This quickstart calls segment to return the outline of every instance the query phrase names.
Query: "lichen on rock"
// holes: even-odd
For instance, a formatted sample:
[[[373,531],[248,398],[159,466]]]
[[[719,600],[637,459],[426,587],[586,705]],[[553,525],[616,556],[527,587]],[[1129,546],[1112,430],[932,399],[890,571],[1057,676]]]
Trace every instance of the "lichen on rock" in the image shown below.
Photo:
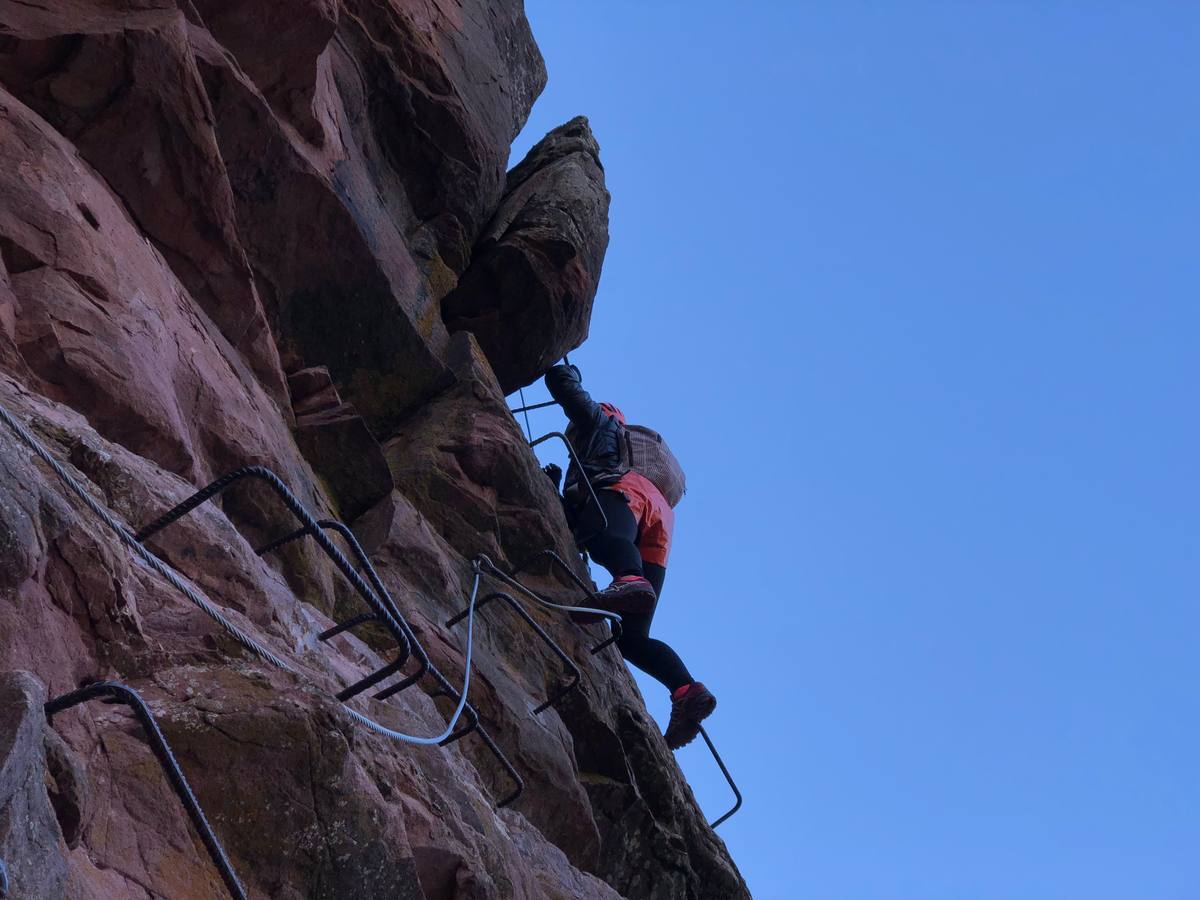
[[[586,579],[555,494],[506,407],[505,394],[584,340],[607,241],[607,196],[596,142],[583,118],[554,130],[507,175],[508,150],[547,77],[519,0],[74,1],[0,6],[0,405],[25,424],[87,494],[133,532],[214,478],[249,464],[271,468],[317,516],[347,521],[434,664],[453,682],[463,678],[465,626],[445,623],[466,605],[475,553],[508,567],[551,547]],[[98,703],[45,720],[40,704],[97,678],[126,682],[146,698],[250,896],[258,898],[738,898],[747,892],[722,843],[709,827],[616,652],[590,653],[603,631],[531,605],[527,612],[583,672],[580,686],[543,713],[532,710],[563,682],[562,666],[526,624],[497,602],[476,619],[470,700],[497,746],[522,774],[526,791],[510,808],[495,808],[512,784],[477,734],[440,748],[397,743],[354,722],[334,695],[396,658],[386,630],[370,622],[323,642],[316,635],[363,610],[363,599],[310,539],[258,553],[297,523],[264,486],[241,482],[152,537],[147,546],[245,633],[287,661],[291,673],[265,665],[144,563],[0,423],[0,852],[19,897],[221,897],[222,882],[131,717]],[[407,734],[437,735],[453,706],[429,677],[385,700],[353,698],[354,709]],[[569,580],[544,569],[528,576],[529,585],[558,603],[581,599]]]
[[[537,379],[551,365],[585,340],[608,240],[608,198],[598,145],[586,118],[580,116],[549,132],[508,175],[505,194],[478,243],[470,265],[456,289],[441,302],[448,328],[473,332],[481,342],[506,393]]]

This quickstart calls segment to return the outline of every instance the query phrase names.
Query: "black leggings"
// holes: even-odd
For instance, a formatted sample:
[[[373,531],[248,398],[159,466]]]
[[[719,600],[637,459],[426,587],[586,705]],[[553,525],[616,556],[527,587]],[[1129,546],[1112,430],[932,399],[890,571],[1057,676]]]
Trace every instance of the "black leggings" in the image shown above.
[[[657,595],[661,597],[666,571],[665,567],[643,561],[637,546],[638,530],[637,522],[623,495],[616,491],[598,490],[597,495],[608,522],[608,529],[589,540],[585,548],[594,560],[609,571],[614,578],[629,575],[643,576],[650,581]],[[649,636],[651,625],[657,602],[647,613],[636,615],[622,614],[622,631],[617,646],[625,659],[663,684],[672,691],[692,682],[693,678],[676,652],[665,643]]]

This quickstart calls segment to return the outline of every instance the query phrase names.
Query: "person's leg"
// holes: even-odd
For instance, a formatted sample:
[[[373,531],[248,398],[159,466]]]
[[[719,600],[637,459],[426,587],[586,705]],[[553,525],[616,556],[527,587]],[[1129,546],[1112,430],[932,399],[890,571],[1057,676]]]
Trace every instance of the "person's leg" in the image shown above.
[[[607,522],[606,530],[587,541],[586,549],[595,561],[609,570],[613,577],[613,583],[596,594],[594,603],[600,608],[623,615],[643,614],[652,608],[655,600],[653,588],[643,574],[642,559],[636,543],[639,532],[639,520],[622,493],[608,490],[599,490],[597,496]]]
[[[649,562],[644,559],[642,561],[643,574],[654,588],[657,597],[661,597],[665,580],[666,570],[665,566]]]
[[[657,602],[648,612],[640,615],[622,615],[622,633],[617,645],[625,659],[657,680],[673,692],[684,686],[693,682],[692,676],[676,652],[664,642],[650,637],[649,632]],[[666,572],[665,567],[643,561],[644,574],[654,588],[657,596],[661,596]]]
[[[667,686],[671,692],[672,704],[671,717],[663,735],[669,748],[678,749],[693,740],[699,732],[701,722],[714,712],[717,700],[704,685],[694,680],[674,650],[664,643],[648,637],[653,612],[644,621],[644,638],[635,636],[629,649],[622,647],[623,656]],[[657,595],[661,596],[666,571],[664,566],[643,560],[643,568]],[[639,626],[637,634],[643,633]]]
[[[608,523],[607,529],[591,538],[585,547],[591,558],[610,572],[614,579],[630,575],[643,576],[642,558],[636,544],[638,533],[638,524],[623,495],[618,492],[609,490],[598,490],[597,499]],[[590,512],[594,515],[594,506]]]

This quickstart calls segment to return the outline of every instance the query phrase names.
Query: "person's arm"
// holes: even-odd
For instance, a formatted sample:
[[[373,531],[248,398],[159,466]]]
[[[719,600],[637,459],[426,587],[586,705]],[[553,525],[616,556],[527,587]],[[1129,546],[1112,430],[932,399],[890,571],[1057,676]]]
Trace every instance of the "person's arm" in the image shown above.
[[[572,365],[557,365],[550,368],[545,377],[545,383],[553,399],[561,406],[572,423],[578,428],[590,431],[595,425],[602,415],[599,406],[582,386],[580,374],[578,368]]]

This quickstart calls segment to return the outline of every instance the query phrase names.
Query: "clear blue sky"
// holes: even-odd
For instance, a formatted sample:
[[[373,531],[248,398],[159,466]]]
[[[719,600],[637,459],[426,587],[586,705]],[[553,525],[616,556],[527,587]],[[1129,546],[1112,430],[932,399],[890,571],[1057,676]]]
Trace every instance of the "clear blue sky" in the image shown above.
[[[551,79],[514,151],[514,163],[546,130],[581,112],[593,121],[613,197],[610,244],[588,343],[574,356],[594,392],[667,435],[690,476],[655,634],[672,642],[721,701],[710,728],[747,796],[744,810],[720,830],[756,897],[825,900],[1189,900],[1200,898],[1200,514],[1197,339],[1200,335],[1200,7],[1186,3],[938,2],[526,2]],[[729,795],[705,750],[692,746],[679,759],[710,816],[727,807]],[[666,693],[641,679],[653,713],[666,718]],[[532,424],[543,433],[562,421],[546,410]]]

